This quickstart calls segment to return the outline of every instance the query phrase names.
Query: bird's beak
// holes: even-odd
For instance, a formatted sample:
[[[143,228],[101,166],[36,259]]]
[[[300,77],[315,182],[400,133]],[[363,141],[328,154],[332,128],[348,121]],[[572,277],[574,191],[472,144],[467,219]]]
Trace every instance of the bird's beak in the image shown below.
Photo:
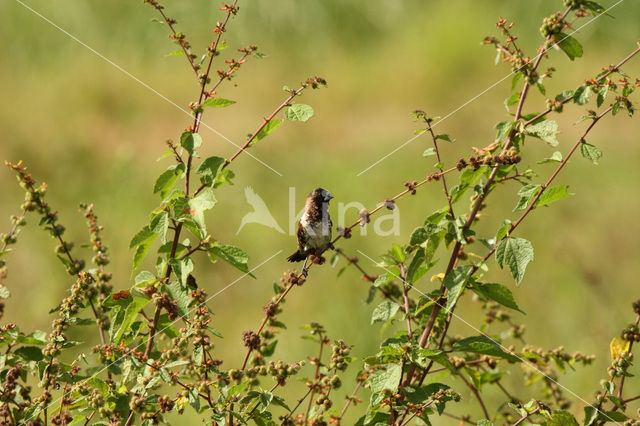
[[[328,200],[330,200],[334,198],[334,196],[330,194],[328,194]]]

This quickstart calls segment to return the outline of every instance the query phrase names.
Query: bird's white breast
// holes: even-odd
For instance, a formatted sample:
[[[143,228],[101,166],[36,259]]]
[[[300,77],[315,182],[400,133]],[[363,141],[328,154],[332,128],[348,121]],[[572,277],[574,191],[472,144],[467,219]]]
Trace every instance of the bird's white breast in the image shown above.
[[[306,245],[305,249],[318,248],[325,248],[331,240],[331,222],[328,215],[324,215],[323,220],[317,222],[311,223],[307,214],[306,213],[301,217],[300,224],[307,235]]]

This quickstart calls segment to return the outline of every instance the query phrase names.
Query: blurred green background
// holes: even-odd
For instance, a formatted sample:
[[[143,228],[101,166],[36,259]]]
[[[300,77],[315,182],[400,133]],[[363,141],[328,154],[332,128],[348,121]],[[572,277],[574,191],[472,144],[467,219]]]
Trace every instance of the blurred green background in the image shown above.
[[[299,101],[313,105],[317,115],[305,124],[289,122],[250,152],[283,174],[282,178],[244,154],[234,163],[235,185],[217,191],[218,204],[207,217],[215,239],[247,249],[253,267],[282,249],[279,255],[256,271],[257,280],[246,278],[212,300],[216,327],[225,335],[216,348],[228,369],[242,363],[241,332],[257,327],[274,282],[288,266],[284,258],[295,249],[295,238],[252,223],[235,235],[243,215],[253,209],[244,200],[244,187],[253,186],[285,230],[289,227],[289,187],[296,190],[296,211],[302,207],[305,194],[320,185],[335,194],[332,213],[336,218],[338,202],[359,201],[370,208],[403,189],[403,181],[417,179],[432,171],[433,160],[421,157],[430,140],[422,136],[364,174],[357,174],[410,138],[417,127],[408,114],[418,107],[433,116],[444,116],[510,73],[507,66],[493,66],[495,50],[480,45],[484,35],[497,35],[495,23],[499,15],[514,21],[518,42],[532,57],[541,40],[538,30],[542,18],[560,7],[560,1],[418,1],[344,0],[304,1],[240,1],[240,14],[231,21],[226,37],[233,49],[256,43],[267,58],[248,61],[232,84],[227,84],[217,93],[238,103],[223,110],[207,110],[204,121],[239,144],[286,97],[282,85],[295,86],[312,74],[327,78],[328,89],[306,92]],[[0,113],[0,160],[24,161],[36,178],[49,184],[48,200],[68,228],[68,237],[79,244],[87,240],[84,218],[76,211],[78,202],[94,202],[110,248],[115,289],[129,288],[132,255],[127,244],[159,201],[152,193],[153,182],[169,161],[156,162],[167,139],[175,139],[192,120],[176,108],[15,1],[0,2],[0,35],[4,41],[0,64],[0,91],[5,102]],[[620,116],[600,124],[588,140],[605,151],[598,167],[577,156],[559,178],[576,196],[535,212],[517,233],[532,241],[537,255],[519,289],[503,271],[492,271],[491,278],[509,285],[526,315],[514,319],[527,325],[527,341],[547,349],[563,345],[568,350],[597,354],[595,365],[561,377],[561,383],[589,401],[609,361],[609,340],[632,320],[631,301],[638,298],[638,257],[640,152],[638,120]],[[167,37],[167,27],[150,21],[157,13],[139,1],[37,1],[26,4],[183,108],[197,96],[198,88],[183,56],[167,57],[176,48]],[[290,327],[281,337],[276,356],[292,362],[315,351],[298,327],[313,320],[326,325],[329,335],[354,345],[353,355],[360,358],[375,351],[382,338],[379,326],[368,325],[373,305],[364,304],[368,288],[354,269],[336,279],[336,270],[327,265],[314,270],[308,282],[289,296],[282,318]],[[17,251],[8,257],[11,297],[3,320],[48,331],[52,316],[42,314],[58,304],[72,282],[52,254],[53,241],[37,227],[33,216],[18,240]],[[571,63],[561,52],[552,52],[548,65],[559,69],[547,85],[549,95],[573,87],[634,50],[639,34],[640,3],[625,0],[605,16],[581,29],[576,37],[585,47],[584,57]],[[493,141],[495,123],[507,118],[502,101],[510,95],[509,78],[437,126],[438,132],[451,134],[457,142],[442,147],[446,165]],[[406,242],[410,232],[443,203],[441,187],[436,183],[399,202],[400,235],[356,237],[339,245],[352,255],[359,249],[375,259],[394,243]],[[218,1],[166,1],[165,6],[198,53],[202,52],[220,15]],[[518,184],[511,183],[493,196],[481,227],[490,236],[505,217],[512,218]],[[210,265],[204,256],[194,275],[210,295],[240,276],[238,272],[225,264]],[[9,229],[8,215],[17,213],[23,196],[8,169],[0,171],[0,217],[6,218],[2,229]],[[560,151],[566,152],[585,126],[574,124],[585,109],[571,105],[561,117]],[[534,140],[526,144],[524,165],[536,168],[540,181],[551,173],[553,166],[535,164],[554,150]],[[236,148],[205,128],[202,155],[231,156]],[[465,295],[466,308],[458,313],[477,325],[480,311]],[[526,113],[543,109],[544,96],[532,94]],[[520,373],[505,379],[523,398],[533,391],[518,387]],[[452,334],[476,334],[460,321],[453,321]],[[469,392],[463,391],[465,411],[478,412]],[[638,59],[623,68],[631,75],[640,74]],[[377,275],[374,266],[360,255],[365,269]],[[467,211],[467,199],[457,205],[457,212]],[[346,216],[349,224],[356,219],[355,208]],[[298,385],[289,397],[303,394],[302,385]],[[433,424],[452,424],[444,417]],[[424,278],[420,289],[432,288]]]

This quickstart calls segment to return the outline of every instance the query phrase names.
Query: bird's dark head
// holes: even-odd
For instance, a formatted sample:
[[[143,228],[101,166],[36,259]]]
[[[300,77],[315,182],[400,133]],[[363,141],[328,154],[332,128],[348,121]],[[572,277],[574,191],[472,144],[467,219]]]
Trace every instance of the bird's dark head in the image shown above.
[[[333,198],[334,198],[332,194],[328,191],[325,189],[321,188],[317,188],[310,194],[310,198],[320,203],[327,203]]]

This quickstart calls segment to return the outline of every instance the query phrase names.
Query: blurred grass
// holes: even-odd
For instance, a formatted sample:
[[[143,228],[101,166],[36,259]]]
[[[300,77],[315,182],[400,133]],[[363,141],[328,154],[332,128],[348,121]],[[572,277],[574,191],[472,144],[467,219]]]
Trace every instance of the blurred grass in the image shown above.
[[[247,249],[255,266],[280,250],[284,252],[256,272],[258,280],[244,279],[212,301],[217,327],[226,337],[216,348],[229,369],[239,364],[240,332],[255,328],[263,314],[260,308],[271,296],[271,284],[287,267],[284,256],[295,248],[295,238],[252,224],[235,236],[241,218],[249,209],[242,190],[251,185],[265,200],[282,227],[287,230],[289,186],[297,189],[297,210],[302,206],[304,194],[318,186],[327,187],[340,202],[359,201],[370,207],[401,190],[402,182],[420,177],[433,165],[420,154],[431,143],[423,136],[358,178],[357,174],[410,138],[415,128],[408,115],[415,107],[442,117],[509,73],[507,67],[493,67],[494,50],[479,46],[484,35],[494,35],[498,15],[515,21],[519,44],[532,53],[541,40],[537,29],[542,17],[554,11],[560,2],[541,1],[433,2],[344,1],[302,2],[276,0],[244,2],[227,35],[233,49],[256,43],[268,57],[251,61],[239,71],[238,86],[227,85],[219,93],[239,103],[222,111],[207,111],[204,121],[239,144],[285,96],[281,85],[293,86],[313,74],[328,79],[328,89],[308,92],[299,100],[314,106],[317,115],[307,124],[287,123],[251,152],[283,174],[281,178],[244,154],[234,163],[235,185],[217,192],[219,204],[208,216],[215,238]],[[164,140],[177,138],[190,121],[184,114],[14,1],[0,2],[0,34],[4,43],[0,64],[0,90],[5,100],[0,116],[0,159],[24,160],[37,179],[49,183],[48,200],[58,211],[71,239],[79,243],[88,240],[77,203],[94,202],[111,252],[116,289],[130,286],[129,238],[140,228],[157,201],[151,190],[155,178],[168,163],[154,161],[164,150]],[[598,355],[596,365],[562,377],[559,381],[589,401],[608,363],[608,341],[631,320],[630,301],[638,298],[638,216],[640,212],[637,121],[620,117],[606,120],[588,140],[606,152],[597,168],[578,157],[558,179],[578,195],[534,214],[517,233],[533,242],[537,254],[520,289],[514,287],[508,274],[494,270],[489,277],[509,284],[526,315],[515,317],[527,325],[527,341],[546,348],[560,346]],[[164,57],[175,49],[166,36],[166,27],[149,21],[157,16],[140,2],[28,1],[33,8],[184,108],[198,93],[184,57]],[[364,303],[368,289],[354,270],[335,280],[336,271],[327,266],[314,270],[308,283],[289,296],[282,318],[290,327],[281,337],[276,355],[292,362],[316,350],[300,339],[299,326],[312,320],[325,324],[331,336],[345,338],[358,358],[375,351],[381,336],[368,322],[373,307]],[[10,275],[7,283],[13,294],[6,308],[5,321],[17,322],[24,329],[48,329],[51,316],[42,315],[63,297],[71,282],[52,255],[53,242],[36,227],[33,218],[9,260]],[[576,36],[585,47],[585,57],[570,63],[562,53],[552,52],[549,63],[559,69],[546,88],[550,94],[575,86],[636,48],[640,4],[626,0],[606,16],[583,28]],[[439,132],[454,135],[457,143],[442,147],[447,165],[494,140],[493,124],[506,118],[502,102],[510,94],[508,79],[437,126]],[[402,243],[427,214],[442,206],[441,188],[436,184],[400,201],[401,236],[354,238],[342,244],[348,254],[358,249],[375,259],[393,242]],[[202,51],[219,16],[217,1],[166,2],[167,9],[198,52]],[[517,184],[513,184],[492,200],[482,228],[490,235],[515,205]],[[208,265],[205,258],[195,275],[210,295],[239,276],[228,265]],[[18,211],[22,196],[9,171],[0,172],[0,218]],[[573,124],[583,112],[572,105],[562,117],[561,151],[565,152],[583,127]],[[553,166],[534,164],[553,151],[533,140],[527,143],[525,162],[545,178]],[[205,128],[203,155],[231,156],[235,148]],[[528,111],[541,110],[545,98],[535,93]],[[480,314],[471,303],[464,319],[476,324]],[[475,333],[460,321],[453,322],[452,333]],[[638,60],[625,67],[630,75],[639,75]],[[466,199],[457,206],[459,213],[467,210]],[[364,266],[374,274],[373,266],[360,256]]]

